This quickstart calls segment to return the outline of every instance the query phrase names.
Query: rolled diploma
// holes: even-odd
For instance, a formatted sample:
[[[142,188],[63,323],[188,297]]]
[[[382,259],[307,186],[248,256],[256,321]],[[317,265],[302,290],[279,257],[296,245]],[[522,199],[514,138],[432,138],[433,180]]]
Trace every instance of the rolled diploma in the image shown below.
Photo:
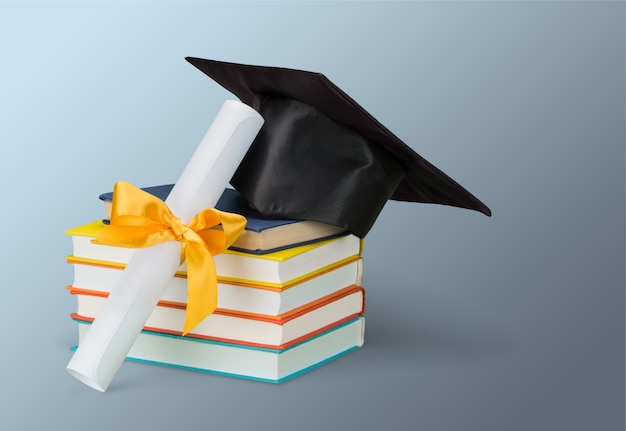
[[[95,389],[105,392],[180,264],[181,243],[175,240],[136,250],[108,298],[66,367],[69,373],[82,382]],[[184,224],[188,224],[197,213],[208,207],[214,207],[264,122],[263,118],[253,109],[237,101],[227,100],[224,104],[166,200],[173,214],[179,217]]]

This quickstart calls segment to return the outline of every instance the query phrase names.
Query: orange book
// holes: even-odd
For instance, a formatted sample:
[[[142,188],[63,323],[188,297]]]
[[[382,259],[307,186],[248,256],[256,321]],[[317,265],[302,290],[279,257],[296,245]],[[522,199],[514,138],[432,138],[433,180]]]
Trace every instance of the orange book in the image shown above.
[[[283,350],[306,340],[362,315],[365,307],[365,291],[361,286],[352,285],[332,294],[277,316],[263,315],[218,309],[206,318],[185,337],[203,339],[257,347]],[[144,330],[164,334],[181,335],[185,319],[185,306],[161,300],[146,323]],[[89,322],[94,321],[108,294],[75,288],[71,286],[67,288],[71,294],[77,297],[78,303],[77,312],[72,314],[72,318],[79,321]]]

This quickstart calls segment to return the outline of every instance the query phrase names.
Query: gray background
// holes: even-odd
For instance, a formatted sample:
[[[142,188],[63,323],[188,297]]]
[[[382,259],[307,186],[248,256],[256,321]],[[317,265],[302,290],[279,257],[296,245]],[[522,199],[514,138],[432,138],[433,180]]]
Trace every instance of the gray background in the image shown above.
[[[385,3],[121,3],[1,3],[0,8],[0,122],[2,205],[2,354],[0,358],[0,420],[3,429],[200,429],[543,430],[624,430],[624,3],[545,2]],[[487,203],[495,215],[491,218],[456,208],[389,202],[366,240],[364,285],[368,290],[366,345],[360,350],[281,386],[129,363],[125,363],[107,393],[98,393],[72,379],[64,370],[78,333],[68,316],[76,304],[64,289],[73,277],[63,258],[72,251],[64,230],[103,215],[97,196],[121,179],[145,186],[175,181],[228,93],[182,60],[187,55],[254,64],[275,65],[323,72],[412,147]]]

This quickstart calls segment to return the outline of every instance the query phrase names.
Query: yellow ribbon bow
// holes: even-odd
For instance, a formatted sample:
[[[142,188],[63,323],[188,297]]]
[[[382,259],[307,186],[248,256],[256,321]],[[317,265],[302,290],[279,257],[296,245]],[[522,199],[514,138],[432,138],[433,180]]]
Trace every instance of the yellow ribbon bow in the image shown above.
[[[114,187],[112,210],[109,225],[105,225],[93,241],[98,244],[135,248],[146,247],[173,240],[182,242],[181,261],[186,260],[188,284],[186,314],[183,335],[187,334],[199,323],[217,308],[217,278],[214,261],[212,257],[230,246],[244,230],[246,223],[246,218],[238,214],[223,212],[209,207],[198,213],[188,225],[183,224],[162,200],[126,182],[117,182]],[[217,228],[221,223],[221,229]]]

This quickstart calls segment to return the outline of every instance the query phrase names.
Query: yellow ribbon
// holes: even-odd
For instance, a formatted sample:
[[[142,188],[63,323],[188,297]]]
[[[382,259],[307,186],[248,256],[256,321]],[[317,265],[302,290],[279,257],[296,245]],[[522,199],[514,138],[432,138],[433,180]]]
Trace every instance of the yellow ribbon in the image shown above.
[[[181,261],[186,260],[188,284],[186,316],[183,332],[184,336],[217,308],[217,278],[214,261],[212,257],[230,246],[244,230],[247,220],[241,215],[219,211],[212,208],[207,208],[198,213],[188,225],[182,223],[162,200],[126,182],[117,182],[114,187],[112,210],[109,225],[105,225],[93,241],[98,244],[135,248],[146,247],[173,240],[182,242]]]

